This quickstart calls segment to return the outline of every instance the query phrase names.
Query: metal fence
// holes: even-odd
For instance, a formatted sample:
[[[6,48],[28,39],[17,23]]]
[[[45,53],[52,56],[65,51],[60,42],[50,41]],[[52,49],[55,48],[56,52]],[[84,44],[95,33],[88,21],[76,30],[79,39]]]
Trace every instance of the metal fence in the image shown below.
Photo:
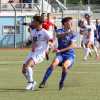
[[[22,23],[25,22],[30,23],[33,16],[33,15],[37,14],[40,15],[40,11],[39,4],[31,4],[31,8],[27,7],[23,7],[26,5],[30,5],[28,4],[23,4],[15,3],[11,4],[13,3],[10,3],[6,4],[1,4],[0,7],[0,31],[1,29],[0,34],[0,47],[12,47],[16,48],[17,47],[21,47],[21,45],[22,45],[25,40],[26,42],[29,32],[27,31],[28,27],[29,26],[22,26]]]
[[[0,7],[0,38],[0,47],[21,47],[23,43],[24,42],[26,41],[29,35],[28,28],[28,26],[23,26],[21,23],[25,22],[30,23],[33,15],[37,14],[41,15],[40,14],[44,12],[42,12],[41,5],[39,3],[31,4],[32,5],[31,8],[29,6],[28,8],[28,4],[26,4],[27,6],[25,7],[24,8],[24,4],[20,3],[21,4],[17,3],[13,4],[1,4]],[[52,9],[51,12],[55,18],[55,24],[56,24],[58,28],[62,26],[61,23],[61,19],[66,16],[70,16],[73,17],[74,23],[73,27],[77,34],[79,30],[77,24],[78,20],[82,18],[84,13],[91,11],[93,13],[92,16],[93,21],[95,22],[95,19],[100,19],[100,5],[79,5],[81,4],[75,5],[67,5],[66,9],[61,8],[57,3],[56,3],[52,5]],[[80,46],[80,35],[78,34],[77,42]],[[46,13],[48,12],[43,11]]]

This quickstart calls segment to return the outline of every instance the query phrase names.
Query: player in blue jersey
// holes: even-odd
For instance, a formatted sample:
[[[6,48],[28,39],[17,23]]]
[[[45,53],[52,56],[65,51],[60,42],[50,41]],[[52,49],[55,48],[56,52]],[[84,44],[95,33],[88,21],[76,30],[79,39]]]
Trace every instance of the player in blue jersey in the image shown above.
[[[48,68],[44,76],[42,81],[39,86],[39,88],[44,88],[47,81],[50,76],[55,68],[58,66],[61,66],[62,70],[61,81],[60,79],[59,86],[59,90],[61,90],[63,88],[64,84],[64,80],[65,80],[68,73],[68,71],[73,64],[74,62],[75,57],[75,53],[74,48],[76,48],[76,42],[75,44],[76,39],[76,35],[72,30],[72,17],[66,17],[62,19],[62,23],[63,27],[62,29],[58,29],[57,32],[58,44],[58,48],[54,50],[56,52],[56,56],[51,64]]]
[[[99,19],[96,19],[96,27],[97,33],[96,31],[97,35],[96,33],[96,38],[100,45],[100,24]]]

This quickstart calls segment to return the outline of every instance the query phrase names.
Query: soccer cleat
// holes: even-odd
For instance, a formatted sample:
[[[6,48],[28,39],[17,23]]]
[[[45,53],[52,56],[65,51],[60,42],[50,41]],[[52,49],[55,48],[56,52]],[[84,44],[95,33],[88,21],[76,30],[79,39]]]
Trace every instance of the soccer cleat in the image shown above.
[[[36,81],[32,82],[29,82],[27,86],[26,85],[26,90],[34,90],[36,85]]]
[[[83,61],[87,61],[87,59],[88,58],[84,57]]]
[[[59,90],[62,90],[64,86],[64,84],[60,82],[59,85]]]
[[[31,89],[31,90],[35,90],[36,84],[37,84],[35,80],[33,84],[33,85]]]
[[[39,88],[44,88],[45,87],[45,83],[43,82],[41,82],[39,86]]]

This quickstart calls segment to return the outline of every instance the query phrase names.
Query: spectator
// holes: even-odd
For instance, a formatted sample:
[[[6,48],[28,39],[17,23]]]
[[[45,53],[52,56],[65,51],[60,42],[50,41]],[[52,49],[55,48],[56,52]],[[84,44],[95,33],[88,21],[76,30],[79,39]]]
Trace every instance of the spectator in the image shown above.
[[[96,24],[95,25],[96,27],[95,38],[100,44],[100,24],[99,19],[96,19],[96,23],[95,21]]]
[[[99,20],[100,19],[96,19],[96,26],[97,30],[99,25],[100,25]]]
[[[98,21],[97,33],[97,36],[99,44],[100,44],[100,25]]]
[[[23,7],[24,9],[27,3],[28,3],[28,7],[31,8],[32,8],[32,0],[23,0],[24,6]]]
[[[54,20],[50,13],[47,14],[47,19],[44,19],[43,28],[44,28],[49,31],[50,31],[51,35],[53,33],[55,27],[54,22]],[[52,33],[51,32],[52,30]]]

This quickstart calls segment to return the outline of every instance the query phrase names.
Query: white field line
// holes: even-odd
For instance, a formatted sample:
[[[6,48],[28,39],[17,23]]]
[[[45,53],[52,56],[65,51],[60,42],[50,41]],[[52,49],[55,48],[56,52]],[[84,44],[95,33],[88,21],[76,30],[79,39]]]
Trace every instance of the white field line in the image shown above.
[[[14,64],[19,63],[23,63],[25,61],[0,61],[0,64]]]
[[[75,64],[86,65],[100,65],[100,62],[75,62]],[[24,61],[0,61],[0,64],[11,64],[22,63],[22,65]]]
[[[92,72],[94,71],[89,72],[85,71],[70,71],[71,73],[69,74],[100,74],[99,70],[98,72]],[[0,71],[9,71],[9,69],[7,68],[2,67],[1,69],[0,67]],[[40,72],[40,73],[44,71],[42,70],[34,70],[34,72]],[[59,72],[54,72],[57,73]],[[45,70],[45,69],[44,68],[44,70]]]

